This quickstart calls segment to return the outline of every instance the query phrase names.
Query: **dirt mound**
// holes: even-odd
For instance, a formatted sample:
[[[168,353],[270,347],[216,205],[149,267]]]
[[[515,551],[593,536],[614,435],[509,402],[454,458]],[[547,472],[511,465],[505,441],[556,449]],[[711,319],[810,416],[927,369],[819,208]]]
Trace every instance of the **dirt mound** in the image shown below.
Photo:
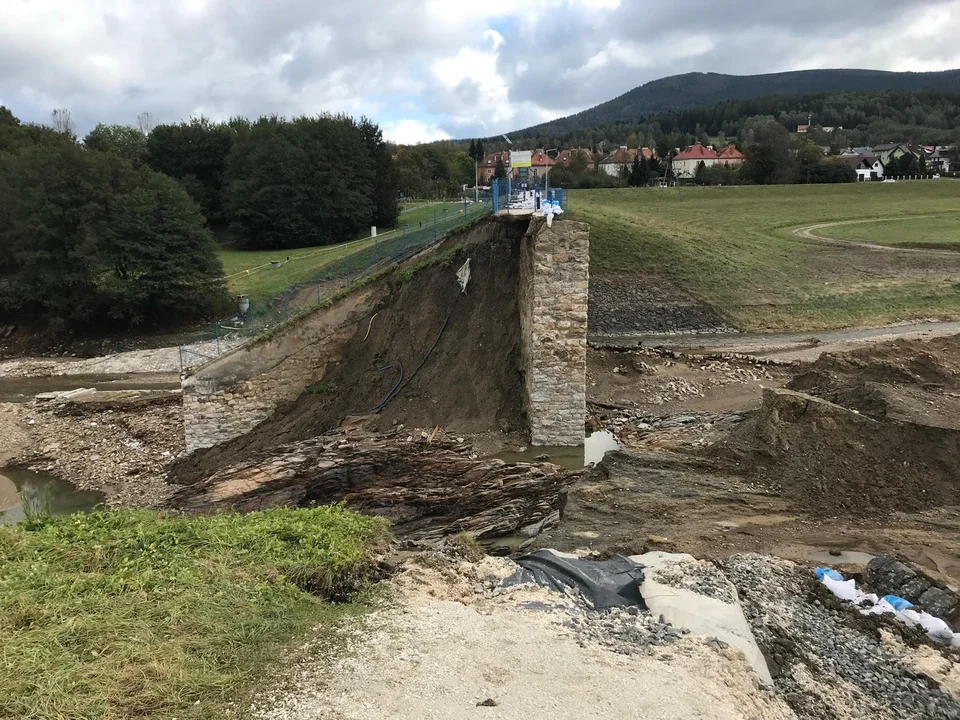
[[[899,341],[866,347],[848,353],[825,354],[806,371],[797,376],[787,385],[788,389],[807,393],[866,415],[877,420],[889,419],[960,430],[960,335],[930,341]]]
[[[195,453],[176,465],[172,474],[182,483],[212,475],[219,467],[257,451],[313,437],[340,426],[361,422],[372,430],[387,430],[400,423],[410,428],[441,428],[465,434],[496,431],[519,434],[526,425],[521,401],[524,396],[520,349],[519,285],[520,245],[527,223],[490,221],[486,241],[451,249],[426,261],[424,266],[389,276],[390,289],[373,312],[358,321],[341,354],[341,359],[289,406],[282,407],[250,433],[219,446]],[[461,292],[455,273],[469,257],[471,277],[465,292]]]
[[[765,390],[761,409],[725,440],[710,449],[710,453],[735,460],[752,475],[812,511],[858,515],[895,511],[917,511],[936,506],[960,504],[960,399],[956,391],[960,386],[956,371],[960,366],[960,339],[948,338],[931,342],[899,341],[842,354],[824,356],[789,384],[790,390]]]

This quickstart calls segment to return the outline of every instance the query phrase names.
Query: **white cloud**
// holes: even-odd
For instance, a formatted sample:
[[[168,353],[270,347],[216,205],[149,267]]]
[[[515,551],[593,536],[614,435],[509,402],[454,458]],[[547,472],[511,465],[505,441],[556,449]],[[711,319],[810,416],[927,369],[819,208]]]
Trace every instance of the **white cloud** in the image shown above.
[[[398,144],[414,144],[447,139],[451,136],[435,124],[427,124],[417,120],[409,119],[403,119],[399,121],[383,123],[382,127],[385,139]]]
[[[408,118],[386,125],[394,139],[420,140],[501,133],[595,105],[656,77],[691,71],[754,73],[814,67],[867,67],[896,70],[935,70],[960,66],[960,50],[950,30],[960,26],[960,0],[846,0],[843,13],[836,12],[836,0],[808,0],[801,13],[795,5],[764,0],[732,0],[719,15],[710,0],[663,3],[652,0],[489,0],[480,4],[453,0],[352,0],[346,3],[287,0],[4,0],[0,28],[0,97],[26,120],[47,121],[53,107],[68,107],[82,132],[99,121],[133,123],[138,112],[149,111],[162,123],[202,112],[214,117],[313,114],[324,110]],[[889,51],[895,38],[901,51]]]

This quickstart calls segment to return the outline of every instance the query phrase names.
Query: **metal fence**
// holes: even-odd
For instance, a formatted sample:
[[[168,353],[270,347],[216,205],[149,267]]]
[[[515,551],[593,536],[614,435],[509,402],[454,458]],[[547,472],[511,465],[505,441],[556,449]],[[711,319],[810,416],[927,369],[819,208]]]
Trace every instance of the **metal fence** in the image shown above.
[[[382,269],[396,264],[453,233],[508,205],[508,188],[495,183],[493,188],[463,198],[462,209],[435,208],[432,219],[412,224],[401,224],[389,239],[370,238],[361,248],[324,266],[318,271],[287,288],[268,301],[248,300],[250,306],[241,314],[239,304],[237,314],[196,330],[178,341],[181,371],[212,359],[275,327],[281,323],[318,305]]]

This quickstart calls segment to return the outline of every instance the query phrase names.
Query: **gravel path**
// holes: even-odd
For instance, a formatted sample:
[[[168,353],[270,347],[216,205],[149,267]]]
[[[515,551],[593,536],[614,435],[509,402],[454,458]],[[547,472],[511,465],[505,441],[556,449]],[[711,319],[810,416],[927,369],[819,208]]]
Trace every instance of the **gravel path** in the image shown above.
[[[738,652],[720,643],[688,635],[634,608],[602,613],[587,612],[570,597],[529,586],[497,590],[496,578],[465,564],[460,567],[413,568],[397,581],[403,593],[397,606],[381,610],[365,621],[347,657],[340,657],[331,665],[302,667],[290,689],[262,697],[254,709],[258,720],[304,720],[324,717],[348,720],[459,720],[465,718],[579,720],[594,718],[757,720],[777,720],[796,717],[777,694],[759,689],[757,680]]]
[[[839,245],[846,245],[880,251],[931,255],[935,256],[957,258],[955,251],[882,245],[868,242],[838,239],[818,234],[818,231],[837,226],[863,224],[894,221],[912,221],[938,217],[942,217],[944,213],[930,215],[901,216],[889,218],[873,218],[822,223],[798,228],[791,231],[793,235],[802,239],[816,242],[820,244]]]

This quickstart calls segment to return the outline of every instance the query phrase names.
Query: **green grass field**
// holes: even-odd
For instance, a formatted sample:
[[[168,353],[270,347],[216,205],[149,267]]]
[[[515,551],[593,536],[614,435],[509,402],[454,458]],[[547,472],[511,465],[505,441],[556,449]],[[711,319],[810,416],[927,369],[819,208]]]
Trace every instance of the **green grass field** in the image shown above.
[[[285,289],[305,280],[321,270],[351,254],[373,245],[376,241],[368,236],[353,241],[336,245],[273,251],[247,251],[223,248],[218,253],[222,263],[228,289],[232,295],[247,294],[256,302],[272,298]],[[378,230],[378,241],[388,240],[401,233],[404,226],[415,229],[433,222],[434,210],[439,216],[445,208],[449,214],[463,211],[462,203],[432,203],[412,208],[402,213],[397,227],[390,230]],[[271,266],[271,261],[280,261],[284,264],[277,269]]]
[[[905,218],[875,222],[838,225],[823,229],[817,233],[833,238],[887,245],[923,248],[960,249],[960,208],[956,212],[931,217]]]
[[[878,324],[928,317],[960,318],[960,252],[955,259],[916,253],[893,253],[848,246],[829,246],[806,241],[792,234],[795,228],[834,221],[883,218],[888,221],[841,228],[861,239],[898,238],[903,230],[915,230],[926,242],[950,243],[958,240],[960,181],[807,186],[719,187],[673,189],[573,190],[569,195],[571,217],[591,224],[591,272],[597,274],[621,271],[663,275],[695,296],[711,304],[743,330],[802,330]],[[840,237],[836,226],[816,233]]]
[[[308,637],[315,642],[335,640],[334,629],[344,617],[363,611],[362,604],[333,604],[325,599],[344,600],[364,584],[388,536],[383,523],[333,506],[298,510],[279,508],[243,516],[227,514],[206,517],[168,516],[149,511],[117,510],[61,517],[15,526],[0,526],[0,718],[123,720],[131,718],[227,718],[229,708],[247,708],[251,693],[270,682],[270,671]]]

